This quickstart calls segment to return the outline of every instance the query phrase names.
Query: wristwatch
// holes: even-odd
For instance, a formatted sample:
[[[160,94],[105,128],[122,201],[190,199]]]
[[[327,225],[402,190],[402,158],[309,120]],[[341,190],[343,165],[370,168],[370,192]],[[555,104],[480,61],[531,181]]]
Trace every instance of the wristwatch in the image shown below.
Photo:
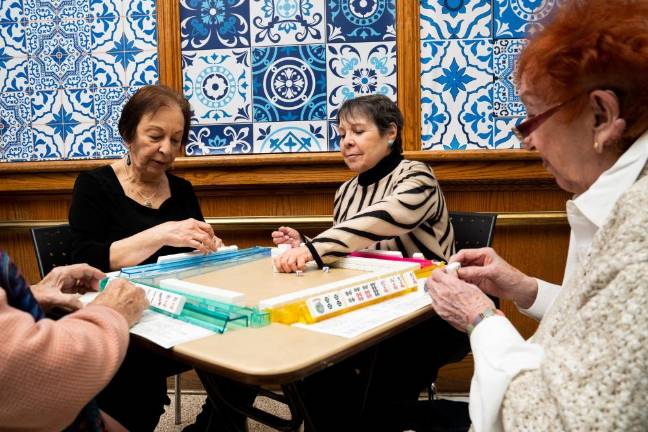
[[[473,322],[467,326],[467,332],[469,336],[472,333],[476,326],[486,318],[496,315],[504,316],[503,312],[493,307],[491,307],[486,309],[477,315]]]

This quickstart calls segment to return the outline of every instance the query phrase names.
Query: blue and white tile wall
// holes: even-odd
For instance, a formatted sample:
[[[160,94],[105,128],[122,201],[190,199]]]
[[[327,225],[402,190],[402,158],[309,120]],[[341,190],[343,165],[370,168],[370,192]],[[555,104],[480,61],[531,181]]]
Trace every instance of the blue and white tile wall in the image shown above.
[[[526,113],[515,91],[512,79],[517,56],[525,43],[525,36],[542,29],[542,22],[551,16],[565,0],[420,0],[422,146],[424,150],[500,149],[519,148],[520,144],[511,132],[511,127],[522,121]]]
[[[335,121],[338,107],[346,100],[363,94],[382,93],[396,100],[396,69],[395,0],[180,0],[182,60],[185,93],[194,109],[194,118],[186,151],[188,155],[203,155],[329,151],[338,150],[339,142]]]
[[[117,128],[121,108],[128,96],[143,85],[158,82],[156,11],[154,0],[0,0],[0,162],[119,157],[125,152]]]

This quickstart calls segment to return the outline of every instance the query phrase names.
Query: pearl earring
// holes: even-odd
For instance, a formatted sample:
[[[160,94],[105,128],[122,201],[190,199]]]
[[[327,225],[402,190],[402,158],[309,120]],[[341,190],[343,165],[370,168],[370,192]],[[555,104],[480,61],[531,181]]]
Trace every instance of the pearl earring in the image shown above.
[[[601,143],[595,140],[593,146],[595,151],[600,153],[602,148],[602,147]]]
[[[392,148],[391,147],[393,146],[394,142],[393,140],[389,140],[387,141],[388,147]]]

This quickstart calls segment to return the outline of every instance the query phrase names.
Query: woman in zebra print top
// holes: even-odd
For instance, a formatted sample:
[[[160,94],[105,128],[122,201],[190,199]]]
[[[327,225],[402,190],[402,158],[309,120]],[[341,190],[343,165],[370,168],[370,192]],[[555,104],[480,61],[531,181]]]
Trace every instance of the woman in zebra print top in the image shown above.
[[[428,259],[447,260],[454,252],[454,235],[449,220],[444,198],[432,171],[425,163],[403,159],[401,136],[403,118],[395,103],[383,95],[362,96],[344,103],[339,112],[340,150],[348,167],[359,175],[343,184],[336,193],[334,203],[334,226],[311,240],[303,237],[298,231],[288,227],[281,227],[272,233],[274,244],[290,243],[295,247],[276,259],[275,265],[283,272],[292,272],[303,269],[307,261],[315,260],[320,266],[332,262],[354,251],[364,248],[401,251],[405,257],[420,251]]]
[[[336,194],[334,205],[334,226],[311,240],[290,227],[281,227],[271,235],[275,244],[289,243],[294,247],[274,261],[277,268],[285,273],[303,269],[306,262],[314,259],[321,266],[353,251],[365,248],[401,251],[406,257],[420,251],[427,258],[446,260],[454,253],[454,234],[450,225],[444,198],[431,170],[425,163],[403,160],[401,137],[403,118],[396,104],[385,96],[371,95],[344,102],[339,112],[340,146],[346,165],[359,176],[345,182]],[[302,382],[304,402],[310,417],[319,430],[365,430],[398,431],[405,429],[433,429],[441,424],[436,408],[420,410],[417,402],[420,391],[436,379],[438,368],[445,364],[462,358],[468,350],[468,338],[431,313],[427,319],[369,349],[309,377]],[[464,405],[462,421],[469,425],[466,403]],[[344,423],[340,423],[340,417],[330,414],[344,412]],[[452,414],[442,413],[447,419]]]

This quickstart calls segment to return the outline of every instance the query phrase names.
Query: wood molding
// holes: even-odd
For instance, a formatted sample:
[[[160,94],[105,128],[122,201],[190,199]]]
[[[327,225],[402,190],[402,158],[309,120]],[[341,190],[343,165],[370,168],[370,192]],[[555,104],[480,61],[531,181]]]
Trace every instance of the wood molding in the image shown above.
[[[180,18],[180,2],[175,0],[157,0],[157,7],[158,54],[159,66],[159,82],[172,88],[182,93],[183,80],[182,76],[181,59]]]
[[[419,25],[420,1],[397,1],[396,8],[397,63],[397,94],[398,104],[403,114],[405,121],[402,133],[403,149],[409,151],[421,150],[420,67],[420,36]]]
[[[263,230],[274,229],[281,224],[286,225],[299,229],[323,229],[331,226],[333,219],[331,215],[317,215],[313,216],[256,216],[234,217],[206,217],[205,221],[211,225],[218,231]],[[554,211],[552,212],[511,212],[499,213],[496,222],[496,226],[530,226],[567,225],[567,217],[565,212]],[[58,219],[56,220],[12,220],[0,221],[0,230],[13,231],[24,231],[32,228],[68,224],[67,220]]]

